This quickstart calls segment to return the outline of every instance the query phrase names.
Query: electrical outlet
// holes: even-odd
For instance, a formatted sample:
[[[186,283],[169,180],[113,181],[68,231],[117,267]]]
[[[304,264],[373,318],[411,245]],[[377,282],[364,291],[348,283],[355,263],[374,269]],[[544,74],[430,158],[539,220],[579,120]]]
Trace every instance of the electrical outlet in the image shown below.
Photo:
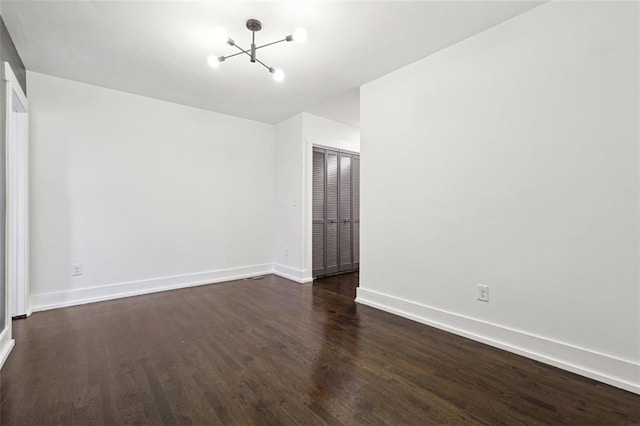
[[[284,250],[284,255],[285,257],[289,257],[289,251],[288,247],[285,247]]]
[[[74,276],[79,276],[83,274],[83,265],[80,263],[76,263],[78,264],[72,264],[71,267],[71,275]]]
[[[477,284],[477,300],[487,302],[489,302],[489,285]]]

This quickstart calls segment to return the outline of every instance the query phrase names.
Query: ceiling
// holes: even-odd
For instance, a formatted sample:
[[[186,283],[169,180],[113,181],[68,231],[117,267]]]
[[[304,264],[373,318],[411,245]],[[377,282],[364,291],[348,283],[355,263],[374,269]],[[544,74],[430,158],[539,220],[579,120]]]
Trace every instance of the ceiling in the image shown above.
[[[323,117],[348,125],[359,128],[360,122],[360,88],[356,87],[334,96],[329,97],[314,105],[305,109],[304,111],[313,114]]]
[[[356,126],[359,120],[359,86],[537,6],[541,2],[429,1],[424,2],[376,1],[278,1],[270,2],[112,1],[2,1],[1,13],[27,69],[60,77],[274,124],[303,110]],[[264,68],[242,56],[231,58],[214,71],[205,61],[210,54],[227,55],[235,52],[233,47],[211,41],[211,31],[221,25],[240,46],[248,47],[251,33],[245,28],[245,20],[254,17],[262,20],[263,30],[257,34],[257,44],[273,41],[291,33],[298,26],[306,28],[309,35],[306,43],[283,43],[258,51],[259,58],[271,66],[283,68],[286,74],[284,82],[275,82]]]

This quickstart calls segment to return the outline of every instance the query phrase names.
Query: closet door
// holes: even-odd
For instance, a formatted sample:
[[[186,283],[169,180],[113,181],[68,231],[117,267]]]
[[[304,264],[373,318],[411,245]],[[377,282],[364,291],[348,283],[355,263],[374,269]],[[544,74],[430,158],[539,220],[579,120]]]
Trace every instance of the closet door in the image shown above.
[[[325,274],[325,244],[326,222],[325,212],[326,190],[326,154],[324,150],[314,149],[313,152],[312,213],[312,263],[313,277]]]
[[[360,179],[360,159],[358,155],[352,155],[352,190],[353,216],[352,220],[353,224],[353,238],[352,242],[353,248],[353,268],[359,268],[359,249],[360,213],[360,193],[359,189]]]
[[[338,151],[313,148],[312,203],[312,269],[314,277],[350,271],[359,267],[359,157],[357,154],[342,153]]]
[[[340,171],[339,176],[339,271],[347,271],[353,269],[353,232],[352,212],[353,208],[352,201],[352,186],[353,182],[352,171],[352,159],[350,154],[341,153],[339,164]]]
[[[325,254],[326,264],[325,273],[328,274],[339,272],[339,244],[338,240],[339,234],[338,214],[339,198],[338,200],[339,190],[339,153],[336,151],[326,150],[326,162],[327,166],[326,173],[327,178],[326,183],[326,223],[325,246]]]

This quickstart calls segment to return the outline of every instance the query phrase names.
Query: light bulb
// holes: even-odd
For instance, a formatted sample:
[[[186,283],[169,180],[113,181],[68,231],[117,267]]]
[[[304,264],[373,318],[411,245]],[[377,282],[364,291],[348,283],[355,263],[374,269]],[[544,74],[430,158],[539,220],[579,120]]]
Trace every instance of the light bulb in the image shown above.
[[[279,82],[283,80],[285,76],[285,75],[283,70],[278,68],[279,69],[274,69],[272,72],[274,80]]]
[[[303,28],[299,28],[294,31],[293,35],[293,39],[297,42],[302,43],[306,41],[308,36],[306,30]]]
[[[220,58],[216,55],[210,55],[207,59],[208,64],[213,68],[216,68],[220,66],[221,62],[219,59]]]
[[[229,38],[227,33],[223,28],[219,27],[215,29],[214,29],[212,34],[212,38],[215,43],[219,43],[220,44],[225,43],[227,42]]]

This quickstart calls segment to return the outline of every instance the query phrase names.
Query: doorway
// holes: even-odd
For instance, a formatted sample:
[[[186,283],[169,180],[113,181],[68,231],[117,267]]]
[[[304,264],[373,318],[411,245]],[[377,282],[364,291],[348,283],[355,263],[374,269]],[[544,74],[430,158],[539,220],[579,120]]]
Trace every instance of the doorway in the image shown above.
[[[312,274],[313,278],[354,271],[359,269],[360,198],[359,184],[360,166],[360,158],[359,153],[314,146],[312,164]]]

